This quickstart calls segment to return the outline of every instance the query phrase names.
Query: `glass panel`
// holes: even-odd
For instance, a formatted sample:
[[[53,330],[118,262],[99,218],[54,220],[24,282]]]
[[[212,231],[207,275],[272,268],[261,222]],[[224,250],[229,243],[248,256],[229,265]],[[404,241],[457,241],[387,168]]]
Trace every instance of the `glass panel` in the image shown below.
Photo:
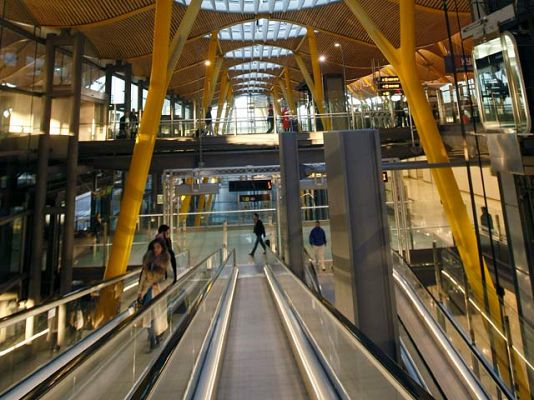
[[[194,307],[197,300],[218,272],[219,256],[217,252],[195,268],[187,278],[175,284],[171,289],[154,300],[122,330],[116,334],[77,369],[71,373],[47,394],[48,398],[74,398],[78,399],[111,398],[124,398],[161,353],[150,345],[147,333],[149,328],[159,333],[159,348],[164,348],[168,341],[184,322],[188,313]],[[198,351],[218,301],[223,293],[231,268],[227,268],[218,280],[212,286],[208,296],[198,311],[199,318],[195,318],[197,329],[188,330],[182,339],[188,343],[185,347],[187,354],[183,359],[180,373],[189,374],[196,359]],[[200,328],[199,319],[206,323]],[[110,373],[117,378],[109,380]],[[87,383],[91,383],[91,390],[88,389]]]
[[[32,95],[5,91],[0,90],[0,138],[13,136],[26,135],[34,135],[40,133],[40,129],[42,109],[42,103],[40,98]]]
[[[512,91],[514,103],[514,107],[516,114],[517,133],[530,133],[530,129],[531,125],[530,120],[530,115],[524,90],[523,76],[522,75],[521,64],[516,53],[516,43],[511,34],[505,33],[502,37],[503,46],[505,50],[505,59],[509,67],[510,79],[510,83]]]
[[[202,2],[202,8],[209,10],[238,13],[269,13],[296,10],[329,4],[339,1],[340,0],[282,0],[264,1],[260,2],[252,0],[216,0],[209,2]],[[190,4],[190,0],[177,0],[178,4],[188,5]]]
[[[476,70],[478,95],[478,99],[480,106],[482,121],[486,129],[511,129],[515,128],[514,112],[510,90],[510,83],[508,77],[504,58],[503,49],[500,38],[497,38],[474,47],[474,55]]]
[[[277,281],[287,296],[292,308],[307,331],[314,340],[314,342],[350,398],[367,398],[371,399],[388,398],[396,399],[412,397],[400,387],[396,379],[383,367],[379,367],[380,362],[376,360],[360,341],[341,325],[337,319],[325,307],[306,287],[275,258],[269,258],[269,264]]]

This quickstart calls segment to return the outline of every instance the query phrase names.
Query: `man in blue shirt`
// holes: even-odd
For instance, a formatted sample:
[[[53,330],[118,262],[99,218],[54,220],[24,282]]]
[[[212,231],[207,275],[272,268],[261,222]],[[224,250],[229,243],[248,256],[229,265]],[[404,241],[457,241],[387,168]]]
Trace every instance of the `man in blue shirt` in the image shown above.
[[[324,255],[327,242],[326,237],[325,231],[321,227],[318,219],[315,223],[315,227],[311,231],[309,237],[309,242],[313,249],[315,265],[320,267],[324,271],[326,270],[324,260]]]

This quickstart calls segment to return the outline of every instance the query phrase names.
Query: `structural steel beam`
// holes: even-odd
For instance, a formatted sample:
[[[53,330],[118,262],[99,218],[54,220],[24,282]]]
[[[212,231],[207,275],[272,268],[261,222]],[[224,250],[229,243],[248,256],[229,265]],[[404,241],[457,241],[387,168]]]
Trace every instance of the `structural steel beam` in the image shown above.
[[[429,163],[449,163],[448,155],[439,132],[431,109],[417,73],[415,38],[415,0],[405,0],[400,3],[400,48],[395,48],[371,18],[359,0],[343,0],[384,55],[396,70],[407,97],[423,148]],[[432,174],[463,264],[469,284],[478,303],[486,306],[491,318],[497,326],[504,330],[502,308],[499,297],[484,259],[480,255],[476,235],[456,180],[451,168],[432,169]],[[500,373],[504,380],[511,385],[512,379],[509,369],[509,356],[505,340],[497,334],[493,334]],[[512,366],[520,398],[531,398],[526,377],[516,354],[511,352]]]

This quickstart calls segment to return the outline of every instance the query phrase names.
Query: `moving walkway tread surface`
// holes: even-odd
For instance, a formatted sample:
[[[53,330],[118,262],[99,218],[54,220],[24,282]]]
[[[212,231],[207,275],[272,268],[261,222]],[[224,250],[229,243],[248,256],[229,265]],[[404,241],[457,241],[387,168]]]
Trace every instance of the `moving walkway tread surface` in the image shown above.
[[[222,368],[217,395],[217,399],[303,399],[308,398],[306,390],[297,365],[277,312],[265,278],[261,276],[239,278],[237,289]]]

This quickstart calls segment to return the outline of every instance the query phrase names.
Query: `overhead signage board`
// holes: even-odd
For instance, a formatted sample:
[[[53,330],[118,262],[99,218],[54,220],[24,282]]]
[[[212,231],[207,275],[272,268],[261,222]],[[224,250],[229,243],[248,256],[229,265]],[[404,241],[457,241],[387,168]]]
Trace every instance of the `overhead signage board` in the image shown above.
[[[263,191],[272,190],[272,183],[270,179],[268,180],[249,180],[229,181],[229,192],[255,191]]]
[[[377,89],[379,94],[383,96],[387,96],[395,94],[403,94],[402,86],[400,80],[398,76],[381,76],[375,79]]]

